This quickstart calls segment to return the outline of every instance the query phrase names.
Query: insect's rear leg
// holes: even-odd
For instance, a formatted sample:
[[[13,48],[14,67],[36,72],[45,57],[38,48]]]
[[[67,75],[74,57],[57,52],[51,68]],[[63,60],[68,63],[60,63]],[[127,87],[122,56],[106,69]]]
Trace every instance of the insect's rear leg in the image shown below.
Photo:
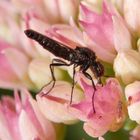
[[[54,73],[54,67],[61,66],[69,66],[73,64],[69,63],[71,64],[68,64],[65,62],[59,59],[53,59],[51,65],[50,63],[50,68],[52,79],[47,85],[47,86],[53,82],[52,86],[51,87],[47,92],[42,95],[42,96],[46,95],[54,88],[56,80]],[[55,63],[54,64],[54,62],[55,62]]]

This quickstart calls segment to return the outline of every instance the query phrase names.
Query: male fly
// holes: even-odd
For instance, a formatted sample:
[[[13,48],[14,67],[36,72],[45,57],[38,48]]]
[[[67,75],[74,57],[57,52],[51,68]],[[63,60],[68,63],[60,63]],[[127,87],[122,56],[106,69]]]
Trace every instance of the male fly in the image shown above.
[[[54,74],[54,67],[61,66],[69,66],[73,65],[73,78],[71,94],[70,104],[72,103],[72,99],[74,86],[74,79],[76,70],[75,70],[78,66],[80,67],[80,71],[84,74],[84,76],[90,80],[91,80],[94,91],[92,96],[92,100],[93,110],[95,114],[94,99],[94,97],[96,89],[96,87],[93,80],[91,76],[87,71],[90,68],[94,75],[97,79],[99,84],[104,73],[104,68],[102,64],[98,61],[94,52],[88,48],[82,47],[78,47],[78,46],[74,49],[71,48],[59,42],[52,39],[37,32],[33,30],[29,29],[28,29],[24,31],[27,36],[28,37],[38,42],[43,48],[47,50],[53,54],[57,57],[69,61],[69,63],[67,63],[64,61],[60,59],[53,59],[51,64],[50,65],[50,69],[52,77],[52,81],[50,82],[53,82],[52,86],[46,94],[47,94],[52,90],[55,85],[56,80]]]

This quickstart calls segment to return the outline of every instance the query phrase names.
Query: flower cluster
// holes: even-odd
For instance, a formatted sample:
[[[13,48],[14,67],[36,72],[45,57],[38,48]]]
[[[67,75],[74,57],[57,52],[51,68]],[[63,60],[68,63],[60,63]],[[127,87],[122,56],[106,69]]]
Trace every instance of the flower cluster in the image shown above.
[[[10,1],[0,1],[0,84],[0,88],[13,90],[14,94],[12,97],[6,96],[3,93],[0,101],[0,139],[5,140],[62,140],[65,134],[64,133],[62,123],[65,125],[73,124],[79,121],[83,121],[83,129],[88,135],[95,138],[104,139],[102,136],[109,131],[115,132],[121,128],[125,128],[124,122],[129,119],[130,123],[134,121],[137,123],[133,131],[131,125],[128,132],[130,132],[130,140],[139,139],[140,125],[140,73],[140,8],[139,10],[140,0],[131,1],[131,0],[116,1],[112,0],[97,0],[93,1],[87,0],[68,0],[64,6],[65,1],[61,0],[32,0],[28,1],[24,0],[16,0]],[[90,80],[84,76],[80,70],[76,68],[75,79],[75,88],[71,99],[71,91],[72,87],[69,81],[73,80],[73,67],[56,67],[54,74],[56,79],[56,83],[52,90],[48,93],[52,83],[47,85],[52,79],[52,75],[49,66],[55,56],[44,49],[34,41],[27,38],[23,31],[27,29],[32,29],[41,33],[73,49],[77,46],[82,47],[87,47],[96,54],[98,60],[103,64],[105,71],[105,77],[102,78],[102,84],[98,83],[98,79],[91,70],[86,70],[93,78],[95,85],[94,89]],[[32,94],[29,90],[37,93],[33,100]]]

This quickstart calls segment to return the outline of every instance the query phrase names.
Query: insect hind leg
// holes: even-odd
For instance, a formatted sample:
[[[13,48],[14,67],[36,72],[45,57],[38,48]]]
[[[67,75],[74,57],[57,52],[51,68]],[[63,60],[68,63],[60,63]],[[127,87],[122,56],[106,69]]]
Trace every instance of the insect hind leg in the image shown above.
[[[45,86],[47,86],[50,85],[53,82],[53,84],[52,84],[51,88],[46,93],[43,93],[43,95],[42,96],[49,94],[52,90],[54,88],[56,82],[56,79],[54,74],[54,67],[58,67],[58,66],[70,66],[70,65],[73,65],[70,63],[70,64],[67,64],[67,63],[59,59],[53,59],[52,62],[49,67],[50,67],[51,75],[52,76],[52,80],[46,85]],[[43,87],[44,87],[44,86]]]

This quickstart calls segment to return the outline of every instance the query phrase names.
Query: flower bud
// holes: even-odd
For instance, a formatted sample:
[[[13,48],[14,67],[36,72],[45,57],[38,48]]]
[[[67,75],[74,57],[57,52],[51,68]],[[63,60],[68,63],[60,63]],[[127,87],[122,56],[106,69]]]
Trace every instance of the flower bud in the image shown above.
[[[140,0],[134,0],[136,1],[128,0],[124,0],[124,16],[126,21],[128,25],[132,31],[133,32],[134,32],[139,35],[140,35],[140,7],[139,9],[140,5]]]
[[[128,102],[128,112],[130,119],[135,121],[140,124],[140,109],[139,111],[140,105],[140,81],[137,81],[133,83],[126,86],[125,90],[125,94]]]
[[[40,89],[45,85],[49,83],[52,79],[51,72],[49,66],[51,62],[51,60],[49,59],[48,59],[39,58],[35,59],[30,63],[29,68],[29,74],[30,78],[34,84],[35,84],[38,89]],[[61,77],[61,75],[60,70],[56,69],[55,70],[55,76],[57,79]]]
[[[122,79],[122,81],[126,84],[130,83],[136,80],[140,80],[140,53],[137,52],[137,51],[129,49],[121,51],[120,51],[114,61],[114,67],[115,73],[117,77]]]

